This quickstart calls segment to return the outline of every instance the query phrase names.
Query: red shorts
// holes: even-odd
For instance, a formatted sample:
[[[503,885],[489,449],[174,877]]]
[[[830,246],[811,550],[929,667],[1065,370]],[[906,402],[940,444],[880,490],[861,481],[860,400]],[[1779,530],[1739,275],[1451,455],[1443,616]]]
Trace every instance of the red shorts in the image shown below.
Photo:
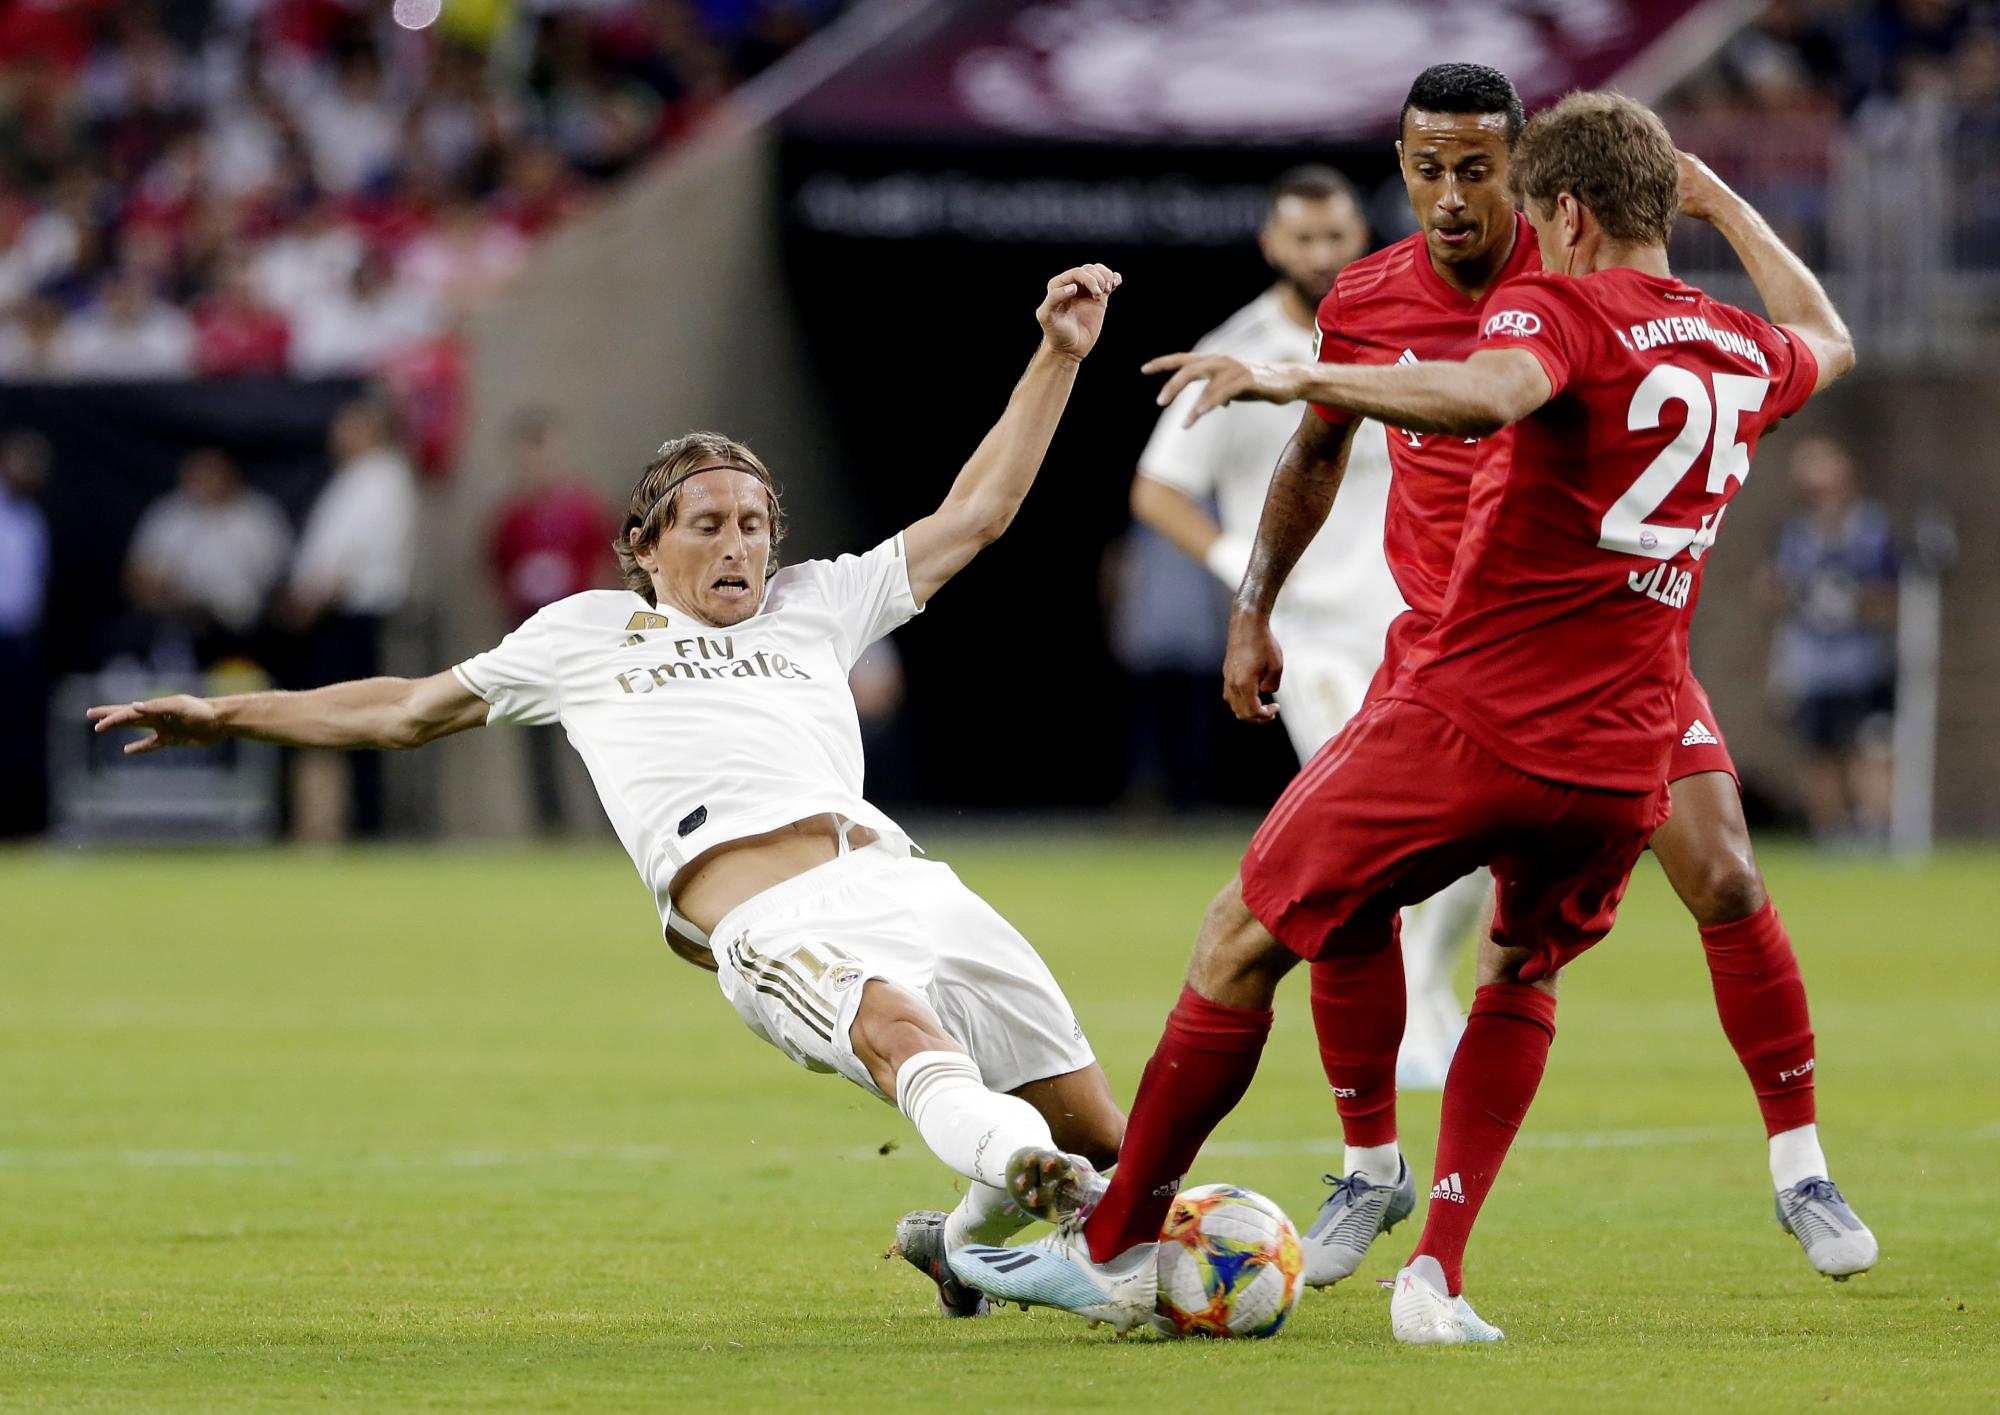
[[[1740,784],[1740,779],[1705,691],[1690,671],[1684,676],[1676,703],[1675,716],[1678,735],[1669,755],[1666,779],[1671,782],[1704,772],[1725,772]]]
[[[1305,959],[1371,953],[1395,941],[1397,913],[1481,866],[1491,865],[1498,884],[1494,937],[1503,946],[1531,950],[1523,980],[1548,976],[1607,934],[1635,863],[1668,810],[1667,792],[1625,793],[1562,784],[1521,772],[1483,750],[1434,709],[1400,699],[1371,701],[1294,779],[1253,838],[1241,867],[1242,895],[1249,909],[1281,942]]]

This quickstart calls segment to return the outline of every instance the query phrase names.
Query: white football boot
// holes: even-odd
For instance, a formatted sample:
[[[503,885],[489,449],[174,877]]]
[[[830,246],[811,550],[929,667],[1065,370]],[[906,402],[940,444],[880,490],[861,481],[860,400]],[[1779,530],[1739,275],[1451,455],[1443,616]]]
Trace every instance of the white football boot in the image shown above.
[[[1157,1242],[1140,1244],[1102,1265],[1092,1259],[1080,1224],[1065,1224],[1036,1241],[1006,1248],[970,1244],[947,1255],[951,1272],[961,1282],[1000,1301],[1047,1306],[1076,1313],[1093,1323],[1108,1322],[1121,1334],[1141,1325],[1157,1325]]]
[[[1444,1345],[1497,1342],[1504,1339],[1504,1332],[1481,1319],[1462,1296],[1455,1298],[1449,1294],[1441,1266],[1430,1256],[1418,1256],[1396,1276],[1391,1301],[1391,1330],[1396,1340],[1405,1344]]]
[[[1834,1183],[1823,1176],[1813,1176],[1775,1195],[1777,1222],[1800,1242],[1814,1270],[1839,1282],[1873,1267],[1880,1252],[1876,1237],[1856,1215]]]

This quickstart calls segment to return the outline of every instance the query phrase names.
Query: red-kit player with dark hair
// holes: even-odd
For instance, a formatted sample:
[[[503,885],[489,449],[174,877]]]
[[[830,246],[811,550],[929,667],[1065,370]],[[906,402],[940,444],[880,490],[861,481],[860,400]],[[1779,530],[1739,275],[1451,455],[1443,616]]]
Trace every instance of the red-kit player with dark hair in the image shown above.
[[[1557,973],[1609,931],[1632,867],[1670,811],[1667,777],[1686,665],[1686,637],[1707,552],[1761,435],[1853,364],[1846,329],[1815,279],[1750,210],[1696,167],[1687,179],[1744,259],[1776,322],[1719,303],[1670,276],[1665,249],[1683,174],[1663,125],[1646,108],[1611,94],[1576,94],[1537,117],[1521,135],[1512,171],[1547,272],[1516,276],[1487,301],[1471,358],[1376,367],[1335,364],[1249,366],[1222,357],[1170,356],[1168,395],[1207,379],[1194,416],[1234,398],[1315,401],[1422,435],[1485,437],[1439,618],[1363,711],[1295,780],[1254,837],[1239,874],[1210,907],[1182,993],[1138,1091],[1116,1175],[1088,1219],[1017,1250],[969,1249],[952,1259],[958,1277],[1002,1299],[1055,1305],[1124,1327],[1150,1319],[1156,1294],[1153,1252],[1170,1199],[1206,1136],[1247,1090],[1268,1032],[1276,984],[1297,963],[1392,953],[1395,910],[1473,868],[1490,865],[1498,883],[1495,926],[1481,957],[1479,993],[1446,1087],[1430,1214],[1390,1306],[1396,1338],[1423,1344],[1498,1339],[1460,1294],[1468,1233],[1538,1085],[1553,1032]]]

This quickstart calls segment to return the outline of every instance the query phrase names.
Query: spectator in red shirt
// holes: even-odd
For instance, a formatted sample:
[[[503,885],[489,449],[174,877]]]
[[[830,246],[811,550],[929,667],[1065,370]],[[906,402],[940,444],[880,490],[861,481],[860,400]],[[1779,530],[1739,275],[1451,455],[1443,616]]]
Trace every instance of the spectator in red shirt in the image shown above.
[[[605,568],[612,562],[604,555],[615,530],[612,514],[600,498],[569,465],[562,452],[560,420],[548,409],[530,406],[516,413],[511,429],[516,490],[497,512],[490,542],[490,561],[513,627],[546,605],[585,590],[616,586]],[[557,727],[539,727],[525,731],[537,828],[546,834],[561,834],[567,823],[560,785]]]
[[[286,372],[290,333],[285,317],[262,303],[254,290],[247,259],[241,251],[231,250],[219,257],[208,293],[197,305],[194,314],[197,372],[204,378],[264,374],[277,376]]]

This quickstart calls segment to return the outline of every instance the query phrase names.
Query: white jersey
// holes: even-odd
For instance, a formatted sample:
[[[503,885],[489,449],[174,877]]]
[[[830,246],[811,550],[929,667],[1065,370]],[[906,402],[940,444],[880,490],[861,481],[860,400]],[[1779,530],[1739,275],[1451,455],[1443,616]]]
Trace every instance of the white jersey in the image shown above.
[[[901,827],[863,798],[863,750],[847,673],[867,646],[917,614],[901,534],[866,553],[784,567],[772,579],[758,614],[727,629],[708,627],[629,591],[587,591],[545,606],[492,649],[451,670],[466,688],[490,705],[487,723],[562,724],[590,773],[614,829],[657,901],[664,925],[676,933],[669,886],[683,865],[718,845],[829,812],[906,842]]]
[[[1282,643],[1296,639],[1380,658],[1388,623],[1406,607],[1388,569],[1383,546],[1390,473],[1383,427],[1367,419],[1356,430],[1342,485],[1326,522],[1286,580],[1273,616]],[[1246,543],[1254,539],[1274,468],[1301,419],[1300,406],[1245,402],[1224,407],[1190,428],[1181,426],[1197,395],[1198,384],[1188,389],[1163,413],[1139,461],[1139,472],[1201,501],[1213,496],[1224,535]],[[1197,352],[1222,353],[1246,360],[1311,363],[1315,358],[1315,333],[1292,322],[1273,289],[1244,307],[1197,343]]]

